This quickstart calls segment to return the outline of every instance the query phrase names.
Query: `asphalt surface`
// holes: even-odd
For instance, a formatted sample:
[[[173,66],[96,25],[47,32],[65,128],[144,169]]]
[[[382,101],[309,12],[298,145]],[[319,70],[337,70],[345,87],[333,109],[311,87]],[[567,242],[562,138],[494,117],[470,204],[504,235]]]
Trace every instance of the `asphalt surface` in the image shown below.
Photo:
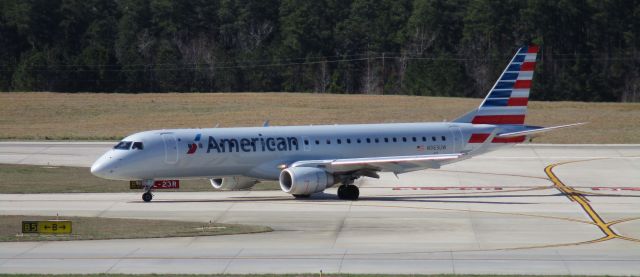
[[[522,145],[446,166],[439,170],[428,170],[396,176],[384,174],[381,179],[363,179],[356,182],[361,188],[361,199],[353,202],[336,200],[334,188],[305,200],[297,200],[279,191],[189,192],[156,192],[152,203],[141,202],[139,193],[69,194],[0,194],[0,214],[86,216],[163,219],[267,225],[276,231],[268,233],[229,236],[91,241],[0,243],[0,273],[319,273],[397,273],[542,274],[588,274],[637,275],[640,271],[640,145]],[[0,146],[0,163],[89,166],[112,143],[24,143],[2,142]]]

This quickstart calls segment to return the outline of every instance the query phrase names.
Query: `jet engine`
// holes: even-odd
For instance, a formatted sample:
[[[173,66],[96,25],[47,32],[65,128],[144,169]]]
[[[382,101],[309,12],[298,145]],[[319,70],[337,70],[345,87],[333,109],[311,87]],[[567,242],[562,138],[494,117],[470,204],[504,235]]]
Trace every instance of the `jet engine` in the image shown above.
[[[244,177],[240,176],[231,176],[233,177],[215,178],[210,180],[211,184],[215,189],[226,190],[239,190],[248,189],[252,187],[259,182],[258,180],[251,178]]]
[[[280,188],[285,192],[294,195],[309,195],[313,193],[320,192],[335,184],[333,175],[328,173],[324,170],[311,167],[295,167],[282,170],[279,177]]]

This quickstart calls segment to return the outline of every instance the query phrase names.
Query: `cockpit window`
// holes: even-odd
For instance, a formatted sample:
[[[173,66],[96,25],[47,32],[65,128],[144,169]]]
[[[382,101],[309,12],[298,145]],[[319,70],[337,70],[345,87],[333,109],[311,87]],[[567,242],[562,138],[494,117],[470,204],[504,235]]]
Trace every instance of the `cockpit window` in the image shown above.
[[[134,142],[132,148],[132,150],[138,149],[139,150],[143,150],[144,146],[143,148],[143,143],[141,142]]]
[[[131,146],[132,142],[130,141],[120,141],[115,147],[114,145],[114,149],[125,150],[129,150]]]

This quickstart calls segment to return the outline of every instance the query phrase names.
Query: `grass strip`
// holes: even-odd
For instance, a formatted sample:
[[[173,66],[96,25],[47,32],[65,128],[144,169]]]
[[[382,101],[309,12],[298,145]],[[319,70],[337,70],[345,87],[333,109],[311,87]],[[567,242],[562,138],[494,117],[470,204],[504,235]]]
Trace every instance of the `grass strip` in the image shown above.
[[[273,230],[269,227],[248,225],[193,222],[188,222],[161,220],[152,220],[92,217],[63,217],[41,216],[11,215],[0,215],[0,241],[6,242],[27,241],[52,241],[85,240],[126,239],[178,237],[207,236],[241,234],[268,232]],[[22,221],[37,221],[55,219],[72,220],[72,234],[68,235],[28,234],[22,234]]]
[[[114,192],[140,192],[140,190],[129,190],[129,182],[108,180],[98,178],[90,173],[89,168],[75,167],[64,167],[0,164],[0,180],[2,180],[2,185],[0,185],[0,193],[91,193]],[[180,182],[180,189],[177,191],[217,191],[210,184],[208,180],[185,180]],[[254,190],[280,190],[278,182],[272,181],[262,182],[250,189]]]
[[[153,94],[65,93],[28,93],[0,93],[0,103],[10,103],[0,108],[0,139],[29,140],[117,140],[127,135],[144,130],[178,128],[205,128],[210,127],[261,126],[269,118],[271,125],[291,125],[365,123],[420,122],[440,122],[454,119],[477,107],[483,100],[476,98],[428,97],[388,95],[350,95],[295,93],[173,93]],[[531,102],[526,121],[528,125],[550,126],[581,122],[590,122],[587,126],[549,132],[534,141],[540,143],[640,143],[640,103]]]

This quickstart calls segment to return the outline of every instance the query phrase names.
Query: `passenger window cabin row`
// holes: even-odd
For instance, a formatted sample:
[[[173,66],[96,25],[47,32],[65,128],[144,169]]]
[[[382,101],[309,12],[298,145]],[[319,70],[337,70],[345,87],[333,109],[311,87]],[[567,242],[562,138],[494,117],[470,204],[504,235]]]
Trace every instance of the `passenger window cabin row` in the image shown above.
[[[415,142],[419,142],[419,137],[403,137],[399,138],[395,137],[373,138],[363,138],[365,139],[357,138],[352,140],[351,138],[342,139],[338,138],[333,140],[337,144],[341,144],[344,142],[347,144],[351,144],[352,142],[357,144],[366,143],[370,144],[371,143],[379,143],[383,142],[386,143],[409,142],[407,141]],[[422,135],[421,140],[423,142],[428,142],[428,137]],[[436,142],[438,137],[435,136],[431,136],[431,141]],[[315,144],[320,145],[322,140],[319,139],[315,139]],[[304,143],[306,145],[310,145],[310,140],[305,138]],[[332,143],[332,139],[326,139],[325,142],[328,145]],[[446,141],[446,136],[440,136],[440,141]]]
[[[345,144],[351,144],[352,142],[358,144],[365,143],[369,144],[373,142],[374,143],[378,143],[382,142],[387,143],[407,142],[410,141],[414,142],[418,142],[418,137],[403,137],[399,138],[395,137],[373,138],[368,138],[360,139],[362,138],[357,138],[353,140],[351,138],[341,139],[334,139],[337,144],[342,144],[344,140]],[[113,148],[123,150],[136,149],[140,150],[144,149],[142,142],[121,141]],[[332,143],[332,139],[326,139],[325,141],[328,146]],[[422,135],[421,140],[423,142],[427,142],[428,138]],[[437,137],[435,136],[431,136],[431,141],[436,143]],[[315,139],[315,144],[320,146],[321,140],[319,139]],[[304,143],[306,145],[310,145],[310,140],[305,138]],[[440,141],[446,141],[446,136],[440,136]]]

